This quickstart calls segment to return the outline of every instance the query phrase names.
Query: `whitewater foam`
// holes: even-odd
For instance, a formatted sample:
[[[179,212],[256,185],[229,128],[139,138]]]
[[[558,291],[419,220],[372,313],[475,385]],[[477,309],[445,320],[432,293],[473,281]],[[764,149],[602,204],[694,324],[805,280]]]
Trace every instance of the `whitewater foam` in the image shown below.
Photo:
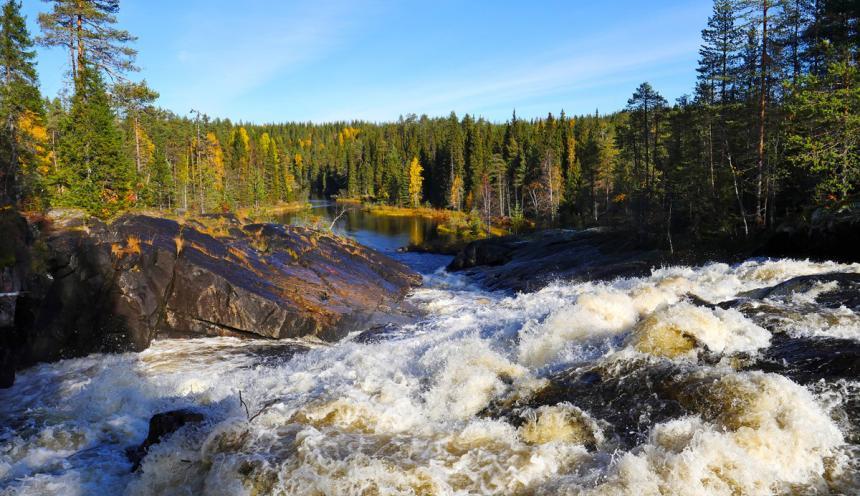
[[[14,388],[0,392],[0,494],[559,494],[747,494],[851,492],[856,442],[834,405],[857,401],[858,388],[835,393],[825,388],[805,388],[780,375],[738,371],[713,361],[713,356],[753,355],[770,346],[770,333],[737,311],[693,305],[688,295],[717,302],[800,275],[860,271],[860,266],[782,260],[657,269],[650,276],[599,283],[556,283],[533,294],[513,295],[483,292],[450,275],[434,274],[409,299],[427,315],[375,341],[347,340],[332,346],[306,341],[283,343],[238,341],[231,337],[159,342],[140,354],[99,355],[38,366],[21,373]],[[684,415],[654,424],[643,444],[619,453],[607,425],[576,403],[530,404],[548,384],[549,374],[581,366],[624,362],[650,366],[664,360],[699,374],[702,392],[686,402]],[[138,474],[132,474],[123,449],[143,441],[151,414],[187,406],[203,412],[207,421],[184,428],[151,449]],[[490,406],[503,401],[527,405],[508,416],[491,414]],[[847,320],[827,332],[853,339],[853,321]],[[829,319],[831,309],[817,308],[807,318]],[[812,319],[809,328],[825,329]]]

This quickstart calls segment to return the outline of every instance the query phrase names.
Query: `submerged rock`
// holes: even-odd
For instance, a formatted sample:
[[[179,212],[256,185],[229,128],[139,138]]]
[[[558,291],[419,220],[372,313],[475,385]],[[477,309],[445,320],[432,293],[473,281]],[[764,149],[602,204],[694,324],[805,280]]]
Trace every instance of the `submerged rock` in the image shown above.
[[[536,291],[557,279],[608,279],[616,277],[645,275],[660,259],[660,251],[643,247],[630,234],[606,229],[595,228],[584,230],[569,230],[559,229],[547,230],[524,236],[511,236],[485,239],[472,242],[459,252],[448,267],[448,271],[463,271],[481,281],[487,288],[495,290]]]
[[[779,284],[741,293],[735,299],[713,304],[694,296],[688,298],[693,304],[709,308],[735,308],[755,323],[769,330],[773,334],[771,346],[766,348],[745,368],[778,373],[802,384],[823,380],[851,379],[860,375],[860,342],[839,335],[838,327],[854,327],[860,320],[860,273],[835,272],[794,277]],[[837,330],[828,332],[829,327]]]
[[[172,220],[142,215],[126,215],[107,225],[95,219],[67,215],[43,224],[38,242],[42,248],[43,273],[37,288],[18,300],[18,322],[12,330],[17,367],[96,352],[138,351],[146,348],[154,338],[175,337],[226,336],[279,339],[312,336],[335,341],[350,332],[385,324],[386,315],[399,312],[401,300],[412,287],[420,284],[420,277],[403,265],[350,240],[322,231],[307,228],[266,224],[244,225],[231,215],[183,223]]]
[[[774,337],[774,344],[763,352],[749,368],[779,373],[801,384],[807,384],[824,379],[831,381],[844,378],[850,380],[860,377],[860,341],[825,337],[793,338],[783,334]]]
[[[147,437],[141,445],[126,450],[126,455],[133,465],[131,471],[137,471],[151,446],[161,442],[163,438],[175,432],[187,424],[197,423],[202,422],[205,418],[203,414],[187,409],[181,409],[155,414],[150,420],[148,433]]]
[[[708,308],[737,309],[754,322],[774,333],[782,333],[790,329],[801,333],[806,324],[803,317],[811,315],[820,317],[823,322],[819,327],[831,320],[831,324],[838,326],[843,319],[852,317],[856,319],[860,318],[860,273],[847,272],[847,273],[836,272],[801,276],[795,277],[776,285],[740,293],[736,298],[718,303],[711,303],[695,295],[687,295],[688,300],[695,305]]]
[[[797,293],[803,293],[808,292],[823,284],[833,283],[831,287],[822,288],[815,298],[815,302],[828,308],[844,306],[853,310],[860,310],[860,273],[827,273],[795,277],[774,286],[753,290],[739,295],[739,299],[783,299]]]

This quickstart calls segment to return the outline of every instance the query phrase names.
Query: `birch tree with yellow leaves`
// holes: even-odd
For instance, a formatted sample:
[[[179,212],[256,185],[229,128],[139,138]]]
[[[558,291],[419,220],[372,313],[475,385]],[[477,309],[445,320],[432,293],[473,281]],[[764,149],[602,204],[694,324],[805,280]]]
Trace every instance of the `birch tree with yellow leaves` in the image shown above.
[[[422,200],[423,178],[423,168],[417,157],[414,157],[409,165],[409,173],[408,192],[412,207],[418,207]]]

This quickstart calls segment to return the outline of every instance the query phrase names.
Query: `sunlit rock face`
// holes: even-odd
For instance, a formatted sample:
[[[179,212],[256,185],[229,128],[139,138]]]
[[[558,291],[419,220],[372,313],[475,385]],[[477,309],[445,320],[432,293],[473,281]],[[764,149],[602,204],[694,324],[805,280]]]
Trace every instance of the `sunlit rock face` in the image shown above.
[[[828,317],[835,309],[832,295],[849,290],[859,265],[778,260],[657,269],[645,276],[601,282],[559,282],[533,293],[513,295],[483,291],[448,273],[427,274],[426,284],[407,297],[425,316],[410,324],[391,326],[371,337],[356,333],[334,344],[305,340],[255,341],[224,337],[156,341],[145,352],[92,356],[42,365],[24,371],[13,388],[0,393],[0,421],[5,448],[0,453],[0,487],[13,494],[264,494],[717,495],[857,494],[860,487],[860,383],[851,369],[860,357],[860,328],[849,319]],[[200,413],[206,420],[187,424],[149,447],[135,474],[124,450],[144,443],[152,415],[187,408]],[[760,312],[794,312],[799,304],[810,317],[802,330],[782,319],[764,319]],[[768,291],[797,277],[818,278],[790,291]],[[832,273],[845,274],[834,287]]]
[[[94,219],[62,218],[45,226],[41,238],[46,275],[42,298],[31,304],[32,326],[17,330],[25,336],[20,363],[24,364],[103,351],[143,350],[157,337],[233,336],[281,339],[309,335],[332,341],[375,324],[384,315],[395,314],[408,289],[420,283],[420,277],[401,264],[353,242],[319,230],[263,224],[244,225],[231,216],[216,216],[184,224],[168,219],[128,214],[107,225]]]

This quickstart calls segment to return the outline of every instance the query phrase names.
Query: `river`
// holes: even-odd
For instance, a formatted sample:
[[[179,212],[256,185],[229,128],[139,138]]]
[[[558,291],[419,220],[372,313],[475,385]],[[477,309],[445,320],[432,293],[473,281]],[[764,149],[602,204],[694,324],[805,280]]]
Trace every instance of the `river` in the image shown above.
[[[424,285],[408,297],[424,313],[415,322],[331,344],[307,340],[272,342],[218,338],[158,341],[143,353],[96,355],[33,367],[20,373],[14,386],[0,393],[0,495],[239,494],[377,495],[532,494],[675,494],[679,495],[858,494],[860,382],[857,377],[825,377],[803,383],[750,365],[777,343],[777,337],[736,310],[692,305],[685,294],[716,303],[802,275],[860,271],[860,265],[781,260],[655,269],[650,276],[599,283],[556,283],[538,292],[518,295],[482,291],[466,279],[441,271],[448,257],[396,252],[418,230],[432,235],[433,225],[415,218],[380,219],[355,211],[340,218],[338,230],[404,261],[424,274]],[[860,339],[860,316],[843,306],[816,304],[816,295],[833,287],[824,282],[801,293],[765,301],[783,320],[776,324],[787,337],[824,339],[856,346]],[[198,409],[208,420],[185,428],[151,450],[138,473],[132,473],[124,449],[144,440],[152,414],[184,407]],[[593,395],[576,396],[583,384],[593,387]],[[334,207],[318,205],[329,219]],[[671,391],[655,390],[659,378]]]
[[[364,245],[375,249],[406,264],[420,273],[430,273],[449,262],[451,257],[428,254],[422,254],[401,250],[408,246],[419,246],[427,242],[446,237],[437,231],[438,221],[430,218],[414,215],[410,216],[376,215],[369,212],[358,205],[348,203],[338,204],[328,200],[318,199],[310,199],[310,209],[291,212],[275,216],[271,220],[279,223],[310,226],[315,224],[324,228],[330,227],[338,234],[349,237]]]

